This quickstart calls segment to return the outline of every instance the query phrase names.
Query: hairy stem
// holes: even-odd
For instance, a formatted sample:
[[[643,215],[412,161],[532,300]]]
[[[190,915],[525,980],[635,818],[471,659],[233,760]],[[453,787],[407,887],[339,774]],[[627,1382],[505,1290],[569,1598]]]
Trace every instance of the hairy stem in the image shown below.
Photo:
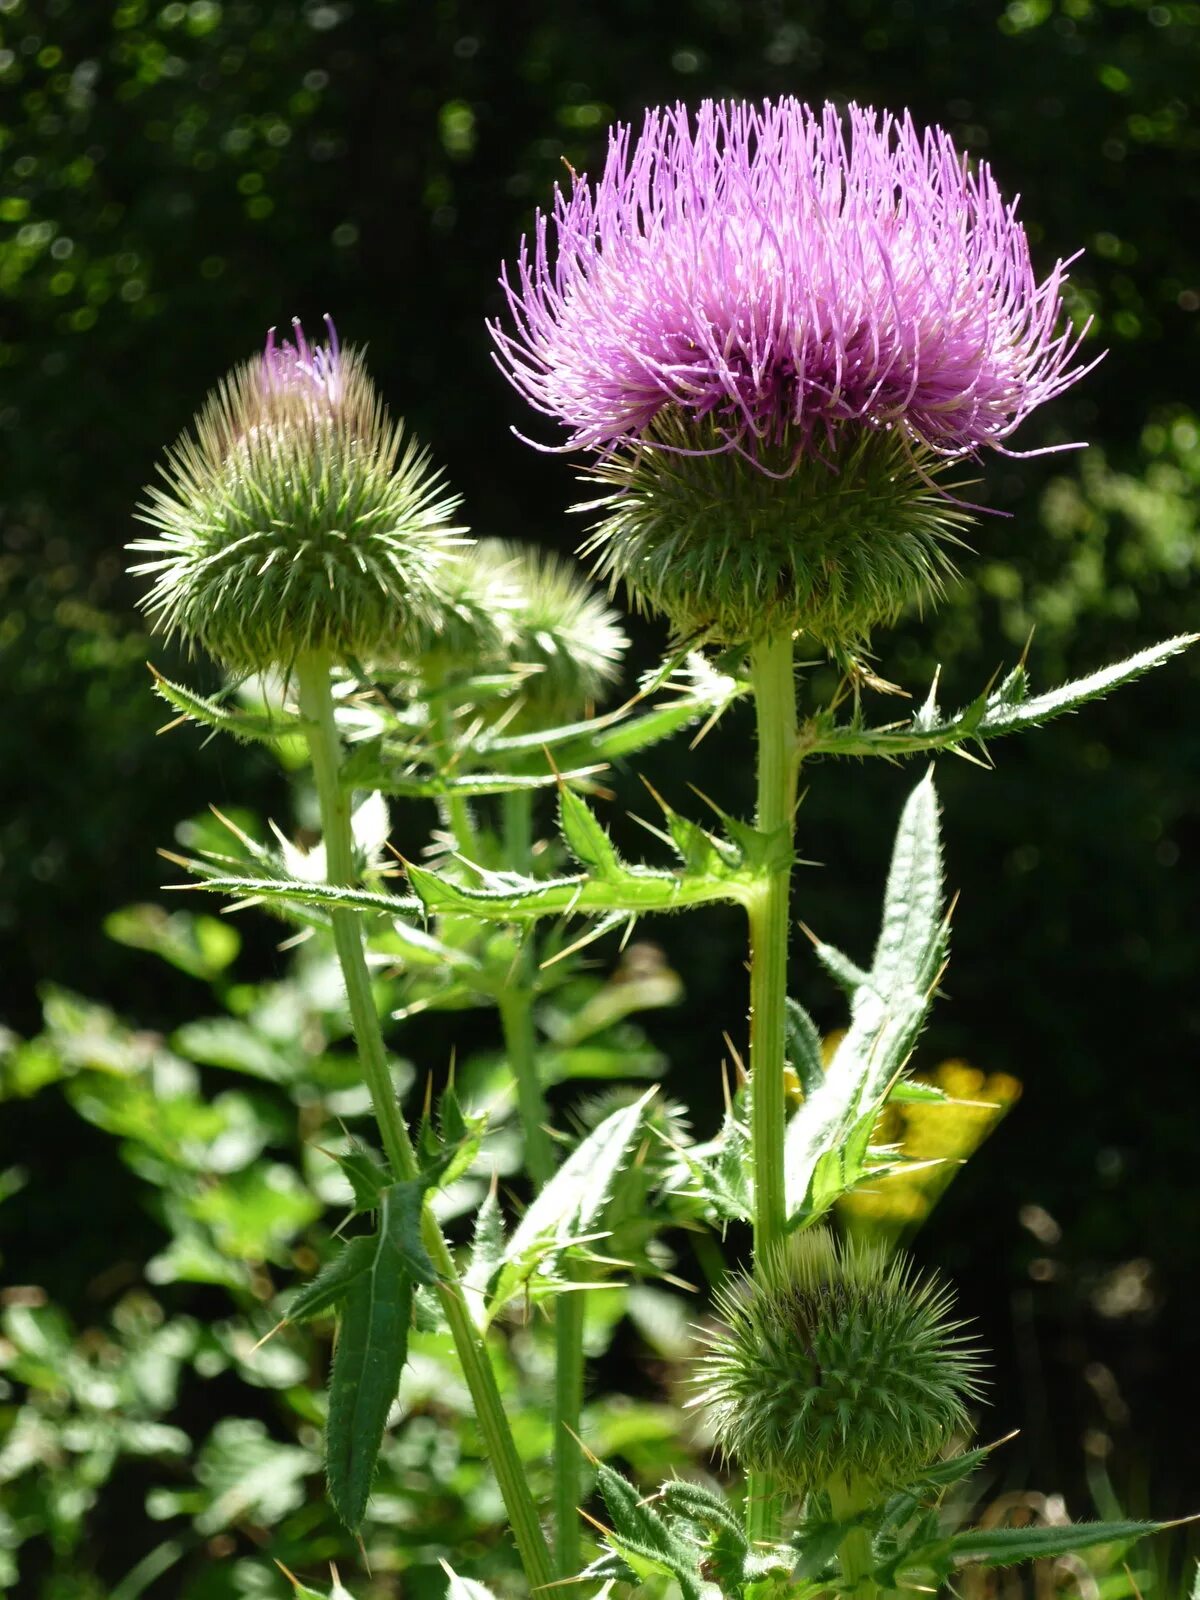
[[[428,1206],[422,1217],[422,1238],[438,1273],[440,1298],[474,1405],[476,1417],[503,1495],[527,1580],[532,1588],[550,1583],[553,1577],[549,1552],[482,1339],[475,1327],[462,1294],[452,1254]],[[419,1176],[418,1162],[397,1101],[370,982],[358,912],[339,907],[331,913],[336,950],[343,975],[358,1052],[391,1169],[398,1179],[410,1181]],[[329,660],[323,656],[307,656],[295,665],[298,694],[319,800],[326,855],[326,873],[329,883],[352,885],[355,879],[349,796],[340,783],[341,748],[334,717]]]
[[[579,1442],[584,1373],[583,1349],[585,1290],[561,1294],[555,1305],[555,1383],[553,1412],[555,1556],[559,1578],[575,1577],[582,1563],[578,1508],[582,1497],[582,1454]],[[537,1070],[532,1006],[533,1000],[535,947],[529,932],[515,963],[511,982],[499,1004],[507,1058],[516,1082],[520,1115],[523,1126],[526,1170],[536,1186],[545,1186],[557,1166],[554,1147],[547,1130],[548,1112]],[[532,848],[532,798],[522,791],[503,796],[505,863],[514,871],[529,873]]]
[[[854,1527],[845,1535],[838,1549],[838,1557],[842,1578],[850,1587],[838,1592],[858,1600],[884,1600],[883,1594],[872,1575],[874,1566],[871,1536],[866,1527]],[[854,1484],[836,1478],[827,1485],[834,1520],[847,1520],[863,1509],[863,1502]]]
[[[764,876],[749,909],[750,948],[750,1053],[755,1271],[760,1272],[768,1251],[784,1237],[786,1222],[784,1163],[785,1103],[785,1031],[791,866],[790,851]],[[757,719],[757,828],[766,834],[785,829],[790,841],[793,831],[798,767],[794,651],[790,633],[753,646],[750,665]],[[765,1541],[777,1537],[779,1528],[779,1494],[770,1474],[750,1474],[747,1498],[747,1527],[752,1538]]]

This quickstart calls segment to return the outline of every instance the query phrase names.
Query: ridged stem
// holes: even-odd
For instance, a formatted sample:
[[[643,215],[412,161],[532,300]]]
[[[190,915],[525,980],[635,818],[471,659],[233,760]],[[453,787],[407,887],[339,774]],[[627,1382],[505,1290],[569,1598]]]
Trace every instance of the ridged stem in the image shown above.
[[[855,1527],[846,1534],[837,1550],[842,1579],[851,1586],[839,1591],[840,1595],[851,1596],[856,1600],[884,1600],[883,1593],[872,1575],[874,1565],[870,1532],[864,1527]],[[854,1484],[835,1478],[826,1486],[830,1497],[832,1515],[835,1520],[848,1520],[863,1509],[863,1502]]]
[[[563,1293],[555,1302],[555,1381],[553,1415],[555,1561],[559,1578],[576,1577],[582,1562],[578,1507],[582,1498],[583,1463],[579,1437],[584,1383],[583,1349],[585,1290]],[[548,1111],[537,1068],[532,1008],[534,947],[527,939],[514,966],[511,982],[499,1004],[507,1058],[516,1082],[520,1117],[523,1124],[526,1172],[539,1189],[551,1179],[557,1163],[553,1143],[547,1131]],[[529,872],[532,848],[532,801],[527,791],[503,796],[505,862],[512,871]]]
[[[763,877],[749,908],[750,955],[750,1052],[752,1165],[754,1177],[754,1259],[757,1276],[769,1252],[785,1236],[786,1206],[784,1167],[785,1099],[785,1031],[790,914],[791,852]],[[766,834],[785,828],[789,842],[793,832],[798,767],[794,647],[790,633],[757,643],[750,652],[750,669],[757,721],[757,829]],[[769,1541],[779,1537],[780,1512],[778,1487],[769,1473],[751,1473],[747,1489],[747,1529],[752,1540]]]
[[[461,1291],[453,1256],[428,1206],[422,1216],[422,1239],[438,1273],[440,1298],[473,1401],[476,1418],[501,1489],[526,1577],[532,1589],[552,1582],[550,1555],[482,1338],[475,1327]],[[359,914],[350,909],[335,908],[331,913],[335,945],[344,980],[359,1057],[390,1166],[397,1179],[409,1182],[419,1176],[419,1167],[390,1073],[363,946]],[[340,782],[341,746],[335,723],[328,657],[302,656],[295,669],[299,703],[317,790],[325,845],[327,881],[333,884],[355,884],[350,798]]]

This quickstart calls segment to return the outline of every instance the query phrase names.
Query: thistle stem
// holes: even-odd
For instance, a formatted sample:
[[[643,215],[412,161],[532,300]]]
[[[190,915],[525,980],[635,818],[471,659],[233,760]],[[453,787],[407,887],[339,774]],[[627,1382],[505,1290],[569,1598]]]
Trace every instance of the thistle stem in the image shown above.
[[[874,1567],[871,1537],[868,1528],[857,1526],[846,1533],[838,1549],[838,1558],[842,1577],[850,1587],[840,1592],[857,1600],[884,1600],[883,1593],[872,1575]],[[854,1484],[835,1478],[827,1485],[833,1518],[838,1521],[850,1519],[864,1508]]]
[[[526,1170],[537,1186],[545,1185],[553,1174],[556,1164],[553,1144],[547,1131],[549,1115],[537,1068],[533,1014],[535,950],[530,932],[526,934],[514,962],[511,978],[498,1002],[507,1058],[516,1083],[519,1113],[523,1129]],[[503,795],[503,822],[506,865],[513,871],[527,873],[530,865],[532,833],[531,797],[526,791]]]
[[[756,1275],[761,1272],[768,1252],[785,1236],[786,1224],[784,1161],[785,1103],[785,1033],[791,863],[791,849],[764,875],[749,908],[750,954],[750,1062],[754,1191],[754,1254]],[[750,667],[757,721],[757,829],[765,834],[785,829],[790,842],[793,833],[798,769],[794,649],[790,633],[757,643],[751,650]],[[771,1541],[779,1532],[778,1488],[770,1474],[752,1473],[747,1489],[747,1525],[751,1538]]]
[[[532,1589],[549,1584],[553,1578],[550,1555],[483,1342],[475,1327],[461,1291],[453,1256],[428,1206],[422,1216],[422,1237],[439,1277],[438,1292],[474,1404],[476,1418],[503,1495],[525,1574]],[[364,951],[358,912],[336,907],[331,913],[335,945],[344,980],[357,1047],[389,1164],[397,1179],[411,1181],[419,1176],[419,1167],[390,1073]],[[318,794],[326,854],[327,881],[351,886],[355,880],[349,796],[340,783],[341,748],[335,722],[328,656],[312,655],[299,658],[295,668],[299,702]]]
[[[555,1555],[559,1578],[576,1578],[582,1564],[579,1509],[583,1496],[583,1457],[579,1439],[584,1385],[584,1332],[587,1291],[581,1288],[568,1290],[557,1297],[555,1308],[554,1479],[555,1534]]]
[[[555,1382],[553,1415],[555,1558],[559,1578],[575,1577],[582,1563],[578,1507],[582,1497],[582,1454],[579,1442],[584,1376],[583,1342],[586,1292],[578,1289],[559,1296],[555,1306]],[[548,1111],[537,1070],[532,1010],[534,947],[528,935],[514,966],[512,981],[499,1002],[507,1058],[516,1082],[524,1138],[526,1171],[538,1188],[548,1183],[556,1167],[555,1149],[547,1131]],[[514,871],[529,872],[532,849],[532,802],[527,791],[503,796],[503,821],[506,864]]]

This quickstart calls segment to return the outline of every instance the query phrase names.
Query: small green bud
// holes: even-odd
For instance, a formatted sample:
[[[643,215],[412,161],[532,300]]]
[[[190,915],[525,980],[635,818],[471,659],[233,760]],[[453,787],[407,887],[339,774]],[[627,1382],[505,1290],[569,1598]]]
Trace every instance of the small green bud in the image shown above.
[[[534,669],[521,688],[531,715],[544,725],[579,715],[586,706],[603,698],[618,678],[628,642],[617,615],[589,583],[573,562],[531,547],[485,541],[507,557],[518,599],[509,616],[508,653],[514,664]]]
[[[640,610],[665,614],[678,636],[733,646],[798,630],[837,652],[863,645],[876,625],[893,621],[907,604],[938,596],[953,568],[944,548],[971,519],[966,508],[937,485],[950,464],[900,430],[847,423],[830,430],[822,454],[804,453],[786,443],[760,450],[754,460],[725,448],[711,420],[685,421],[679,413],[663,413],[639,445],[611,451],[586,478],[613,491],[592,506],[603,516],[582,549],[599,557],[598,573],[624,585]]]
[[[951,1317],[952,1293],[935,1278],[918,1275],[909,1262],[873,1247],[839,1246],[830,1233],[819,1229],[793,1235],[769,1257],[761,1282],[741,1278],[720,1300],[727,1327],[713,1336],[702,1362],[700,1404],[707,1409],[721,1448],[747,1471],[771,1473],[802,1495],[830,1486],[852,1484],[869,1495],[912,1482],[968,1427],[967,1404],[980,1396],[980,1353]]]
[[[456,552],[443,571],[440,600],[422,621],[414,637],[414,654],[434,673],[456,670],[471,672],[510,668],[521,673],[520,692],[525,709],[517,721],[542,727],[578,715],[586,705],[599,699],[617,678],[628,642],[617,616],[572,563],[540,549],[487,538]]]
[[[193,426],[167,453],[160,484],[150,487],[138,515],[157,532],[129,547],[150,557],[131,570],[155,576],[144,606],[159,631],[203,647],[235,672],[290,666],[303,653],[323,653],[337,660],[375,656],[393,648],[396,637],[430,612],[437,598],[440,569],[460,530],[449,524],[458,504],[421,449],[390,419],[356,349],[341,349],[328,318],[329,344],[310,348],[297,322],[292,343],[276,344],[273,330],[263,354],[231,372],[210,395]]]

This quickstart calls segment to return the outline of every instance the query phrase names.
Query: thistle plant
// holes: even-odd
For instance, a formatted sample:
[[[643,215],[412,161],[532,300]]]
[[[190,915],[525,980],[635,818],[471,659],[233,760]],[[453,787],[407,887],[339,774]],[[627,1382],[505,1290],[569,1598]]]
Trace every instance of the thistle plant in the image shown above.
[[[937,595],[973,515],[961,473],[1087,370],[1063,307],[1064,261],[1039,280],[1013,203],[939,131],[853,107],[846,115],[787,101],[650,112],[640,135],[617,128],[599,180],[574,175],[504,278],[510,313],[492,329],[502,367],[538,410],[561,423],[600,497],[585,547],[610,585],[671,626],[668,661],[608,710],[626,642],[618,617],[573,567],[489,540],[472,546],[450,522],[458,502],[386,417],[356,353],[294,336],[225,380],[146,501],[148,610],[162,631],[206,648],[236,677],[271,669],[288,687],[273,715],[235,710],[160,678],[156,688],[183,716],[250,740],[303,735],[320,806],[328,882],[296,874],[293,857],[243,838],[241,855],[184,860],[206,890],[266,904],[310,932],[332,932],[385,1157],[339,1156],[365,1225],[286,1306],[283,1321],[338,1314],[327,1440],[330,1495],[349,1528],[360,1527],[416,1309],[451,1332],[531,1590],[583,1578],[750,1600],[935,1592],[966,1561],[996,1565],[1138,1536],[1147,1524],[946,1531],[938,1499],[988,1455],[970,1447],[982,1360],[942,1285],[870,1241],[839,1245],[827,1228],[840,1200],[906,1170],[906,1154],[880,1137],[888,1107],[946,1098],[911,1063],[950,951],[940,824],[931,771],[912,788],[901,813],[874,954],[866,967],[814,936],[816,959],[848,1000],[846,1031],[829,1047],[790,988],[797,781],[805,758],[936,755],[1036,726],[1156,667],[1193,641],[1179,637],[1051,692],[1032,693],[1024,663],[953,714],[930,692],[912,717],[872,727],[862,709],[874,630]],[[562,1057],[596,1020],[555,1009],[585,950],[657,913],[699,913],[716,902],[742,906],[750,929],[750,1071],[708,1137],[646,1091],[572,1120],[548,1094]],[[592,1288],[618,1271],[669,1274],[674,1223],[697,1230],[715,1282],[730,1268],[714,1235],[749,1224],[753,1261],[717,1295],[719,1321],[696,1365],[697,1411],[736,1478],[730,1492],[674,1479],[649,1498],[582,1447],[584,1318]],[[718,809],[702,826],[658,798],[669,865],[627,861],[593,807],[604,767],[692,726],[702,735],[743,695],[756,704],[757,808],[752,824]],[[495,1006],[503,1040],[503,1107],[449,1086],[410,1129],[396,1095],[368,961],[398,965],[409,988],[398,1024],[427,1007]],[[521,1308],[553,1319],[553,1551],[488,1358],[486,1340]],[[442,829],[424,856],[406,847],[401,894],[352,845],[354,795],[438,804]],[[515,1105],[529,1203],[511,1219],[487,1165],[487,1122]],[[455,1253],[433,1217],[431,1195],[487,1176],[469,1250]],[[828,654],[843,678],[827,705],[800,698],[796,655]],[[593,1475],[609,1516],[589,1561],[579,1518]],[[542,793],[555,798],[557,838],[540,837]]]
[[[680,636],[747,648],[758,722],[758,832],[776,851],[746,900],[751,944],[751,1061],[756,1259],[766,1260],[786,1232],[784,1075],[791,866],[800,750],[796,724],[795,645],[810,638],[848,664],[876,626],[935,593],[947,565],[943,546],[964,528],[968,511],[943,482],[952,463],[1002,443],[1032,410],[1083,375],[1075,359],[1082,333],[1062,325],[1063,262],[1038,282],[1023,229],[984,165],[972,173],[946,133],[853,107],[847,117],[788,99],[758,107],[704,103],[694,120],[684,107],[648,114],[639,138],[618,128],[599,181],[574,180],[505,277],[512,327],[493,330],[506,371],[537,408],[570,428],[569,448],[591,450],[608,494],[588,546],[644,607],[662,611]],[[770,1532],[775,1514],[768,1474],[752,1496]]]

